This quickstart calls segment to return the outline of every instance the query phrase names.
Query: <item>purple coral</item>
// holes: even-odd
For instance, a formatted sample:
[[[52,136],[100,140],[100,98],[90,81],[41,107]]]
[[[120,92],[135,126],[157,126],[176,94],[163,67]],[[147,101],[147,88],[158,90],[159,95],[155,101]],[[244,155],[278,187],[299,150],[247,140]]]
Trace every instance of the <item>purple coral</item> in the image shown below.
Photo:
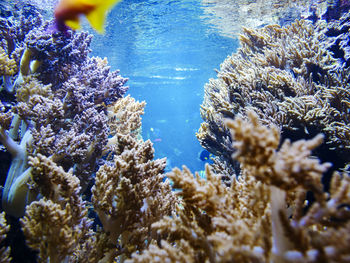
[[[5,146],[7,141],[20,144],[19,152],[23,153],[19,158],[20,167],[13,163],[6,187],[3,198],[4,207],[13,207],[13,202],[8,193],[16,196],[18,190],[23,190],[24,199],[17,202],[21,204],[10,212],[17,216],[22,214],[26,201],[26,195],[24,191],[29,190],[27,186],[13,187],[11,182],[16,182],[16,178],[22,178],[25,186],[30,177],[30,169],[27,163],[27,157],[31,155],[42,154],[50,158],[67,171],[73,168],[73,172],[81,181],[83,190],[91,180],[108,139],[107,106],[116,101],[124,95],[128,88],[124,85],[127,80],[119,75],[119,71],[111,71],[106,61],[98,58],[89,58],[90,46],[92,35],[85,32],[78,32],[68,31],[64,33],[50,30],[51,22],[42,22],[41,16],[28,16],[32,21],[24,31],[16,30],[19,22],[14,22],[13,31],[10,22],[2,20],[0,34],[8,34],[9,38],[4,39],[0,45],[13,45],[17,47],[14,52],[20,69],[18,74],[13,75],[16,95],[18,102],[12,110],[16,117],[12,121],[12,128],[10,136],[6,136],[1,141]],[[25,21],[24,17],[19,21]],[[25,32],[25,37],[21,35]]]
[[[128,89],[128,87],[123,85],[129,80],[121,77],[118,71],[111,72],[110,67],[103,64],[96,58],[88,58],[83,64],[81,68],[66,82],[63,85],[62,89],[58,91],[65,104],[69,106],[72,111],[71,113],[74,114],[82,109],[82,107],[93,104],[102,106],[102,103],[108,105],[124,95]]]
[[[26,46],[32,53],[32,59],[40,61],[41,65],[39,69],[40,73],[39,79],[45,84],[51,83],[54,87],[58,86],[59,87],[62,82],[67,81],[71,74],[76,71],[87,58],[90,51],[91,51],[89,47],[93,36],[85,32],[75,33],[72,30],[65,33],[56,32],[52,33],[46,29],[51,25],[47,24],[42,27],[32,30],[28,35],[25,41]]]

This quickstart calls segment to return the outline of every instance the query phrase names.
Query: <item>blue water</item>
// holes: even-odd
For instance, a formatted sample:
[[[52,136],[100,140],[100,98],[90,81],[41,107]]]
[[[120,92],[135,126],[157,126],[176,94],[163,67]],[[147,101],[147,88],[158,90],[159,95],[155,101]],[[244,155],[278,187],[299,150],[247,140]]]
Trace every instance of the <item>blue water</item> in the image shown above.
[[[203,100],[204,86],[210,78],[216,77],[214,69],[219,68],[220,63],[237,48],[237,40],[221,36],[217,32],[204,16],[200,0],[175,0],[154,1],[144,0],[140,1],[124,0],[109,13],[105,36],[96,35],[92,45],[93,55],[107,57],[113,70],[120,69],[121,76],[129,78],[128,84],[130,88],[128,93],[138,100],[147,102],[143,118],[142,135],[145,140],[150,139],[154,144],[156,158],[168,157],[168,168],[185,165],[193,171],[203,170],[204,164],[198,157],[202,149],[195,135],[201,123],[200,106]]]

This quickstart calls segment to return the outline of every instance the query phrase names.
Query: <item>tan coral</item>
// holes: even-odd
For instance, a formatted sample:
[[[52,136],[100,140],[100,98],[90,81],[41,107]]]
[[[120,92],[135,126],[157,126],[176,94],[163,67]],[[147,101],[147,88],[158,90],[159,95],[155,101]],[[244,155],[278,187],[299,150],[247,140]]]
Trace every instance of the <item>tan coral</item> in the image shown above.
[[[11,111],[6,110],[6,109],[2,102],[0,102],[0,129],[5,130],[11,129],[10,128],[11,122],[13,117],[13,113],[12,115]]]
[[[231,131],[232,137],[234,141],[233,146],[236,150],[233,158],[237,159],[245,171],[266,183],[278,186],[280,188],[292,190],[299,185],[303,184],[306,189],[314,191],[322,191],[321,176],[330,167],[330,163],[319,164],[319,160],[307,158],[311,154],[311,150],[315,148],[322,143],[322,136],[318,136],[313,139],[308,141],[302,140],[292,143],[287,139],[280,147],[280,149],[277,153],[277,148],[279,144],[279,133],[277,128],[273,126],[269,129],[260,124],[257,115],[249,110],[248,115],[250,123],[247,123],[240,118],[236,118],[235,121],[226,121],[226,125]]]
[[[330,196],[323,192],[323,186],[321,182],[322,175],[329,167],[330,163],[321,163],[318,159],[310,157],[311,151],[322,142],[322,137],[318,136],[308,141],[302,140],[290,143],[287,139],[277,152],[276,146],[269,147],[269,141],[277,140],[275,133],[276,128],[269,129],[260,124],[255,114],[248,112],[250,123],[238,118],[234,121],[225,122],[231,130],[232,136],[235,141],[234,146],[238,149],[234,157],[241,162],[242,169],[247,175],[252,176],[270,186],[271,196],[271,217],[273,229],[274,248],[272,258],[274,262],[317,262],[321,261],[334,262],[345,262],[349,256],[349,243],[339,242],[329,236],[344,235],[344,239],[348,240],[348,234],[350,215],[343,206],[350,205],[350,181],[348,175],[341,176],[335,173],[332,178]],[[306,191],[311,191],[314,195],[315,201],[306,213],[304,212],[306,199]],[[287,204],[291,205],[288,213],[292,215],[290,220],[287,215]],[[255,149],[252,153],[249,149]]]
[[[40,81],[36,79],[34,75],[31,75],[23,77],[23,82],[17,88],[16,93],[16,97],[18,102],[28,102],[30,98],[34,95],[40,95],[51,99],[53,98],[53,94],[51,89],[51,85],[43,85]]]
[[[166,164],[166,159],[152,160],[154,151],[150,141],[138,141],[131,136],[118,135],[117,150],[112,163],[101,166],[96,175],[95,184],[92,190],[93,195],[92,200],[95,209],[102,223],[104,231],[108,232],[111,243],[116,244],[120,242],[125,255],[129,255],[135,250],[144,248],[147,245],[145,241],[149,242],[152,238],[149,231],[150,225],[165,215],[170,214],[175,200],[168,182],[162,182],[164,177],[162,174]]]
[[[35,250],[39,250],[39,256],[40,262],[47,262],[48,259],[51,262],[63,262],[67,256],[73,253],[76,240],[76,233],[74,232],[74,228],[69,227],[70,223],[71,214],[59,205],[45,198],[38,201],[33,202],[27,207],[25,217],[21,220],[23,227],[24,234],[25,234],[28,246]],[[42,237],[46,239],[46,243],[41,241]]]
[[[17,73],[17,65],[15,60],[9,58],[4,49],[0,47],[0,75],[5,76],[11,76]]]
[[[175,250],[184,240],[193,250],[189,262],[231,262],[235,260],[242,262],[346,262],[349,258],[349,226],[350,214],[348,210],[350,203],[350,180],[347,174],[342,175],[338,174],[333,175],[329,194],[323,192],[321,181],[322,174],[329,168],[329,163],[321,163],[318,159],[311,156],[311,152],[322,142],[322,136],[317,136],[313,139],[296,141],[292,143],[287,140],[279,147],[280,134],[276,126],[268,127],[262,125],[255,113],[247,111],[248,120],[244,120],[240,117],[225,122],[231,132],[235,151],[234,157],[240,162],[242,170],[238,178],[233,176],[229,188],[221,182],[220,177],[212,173],[208,165],[206,169],[206,180],[201,178],[197,173],[194,177],[186,167],[183,171],[176,169],[166,175],[173,181],[173,185],[182,201],[176,212],[153,224],[152,228],[169,244],[173,244]],[[158,243],[158,247],[152,246],[140,253],[134,253],[130,262],[142,262],[142,259],[156,260],[159,255],[168,255],[168,248]],[[313,193],[315,200],[306,210],[307,202],[306,195],[308,191]],[[180,261],[180,255],[174,258],[172,253],[169,258]],[[153,255],[151,250],[156,251]]]
[[[132,259],[125,260],[125,263],[148,263],[150,262],[161,263],[165,262],[170,263],[175,263],[182,262],[191,263],[195,262],[192,256],[194,252],[191,246],[189,246],[188,242],[184,240],[180,241],[177,247],[175,247],[163,240],[161,242],[161,248],[153,244],[150,245],[148,250],[141,254],[134,253]]]
[[[243,28],[243,33],[240,37],[241,47],[221,64],[217,79],[211,79],[205,86],[205,94],[203,103],[201,107],[201,115],[204,120],[197,134],[197,138],[204,147],[215,155],[220,156],[221,160],[233,164],[229,157],[233,152],[229,138],[229,133],[223,123],[223,118],[233,118],[240,115],[247,119],[247,111],[254,110],[262,123],[268,126],[275,125],[285,134],[301,138],[302,134],[314,136],[318,133],[324,133],[328,147],[332,149],[343,149],[334,153],[345,162],[349,162],[347,153],[350,144],[348,127],[350,98],[348,79],[350,70],[340,66],[329,49],[329,43],[325,36],[328,27],[321,21],[316,25],[304,20],[298,20],[286,27],[271,25],[258,29]]]
[[[271,245],[270,240],[269,211],[269,193],[268,188],[251,177],[247,180],[243,179],[235,180],[230,187],[223,185],[220,177],[211,172],[208,165],[205,172],[207,180],[200,178],[198,174],[194,176],[185,166],[183,171],[176,169],[166,175],[173,181],[173,187],[180,190],[177,193],[183,201],[174,214],[170,217],[165,217],[151,226],[159,233],[165,236],[167,241],[177,247],[186,242],[194,251],[190,256],[189,262],[229,262],[235,259],[239,259],[243,262],[258,261],[268,257]],[[139,256],[133,254],[136,263],[138,258],[142,258],[143,254]],[[143,253],[148,254],[151,247]],[[176,260],[180,261],[180,253]]]
[[[102,228],[98,226],[96,231],[90,229],[86,236],[84,242],[79,243],[75,251],[74,250],[74,255],[70,257],[72,262],[76,262],[97,263],[95,262],[103,263],[107,263],[112,262],[115,255],[115,248],[111,244],[108,237],[107,233],[103,232]]]
[[[87,217],[87,209],[82,199],[79,194],[80,187],[78,178],[73,176],[71,172],[66,173],[62,168],[57,166],[51,159],[39,154],[34,158],[30,157],[30,162],[33,183],[32,187],[39,190],[44,197],[38,201],[32,202],[26,209],[25,215],[21,220],[22,228],[26,237],[27,243],[31,248],[39,251],[40,262],[61,262],[73,255],[73,253],[78,245],[84,241],[88,236],[87,234],[91,224],[90,220]],[[43,237],[47,242],[42,242]]]
[[[1,213],[0,214],[0,263],[10,263],[11,261],[10,252],[10,248],[6,247],[5,247],[3,243],[10,229],[10,228],[9,224],[8,226],[5,217],[5,213],[3,212]]]
[[[116,143],[116,137],[120,135],[126,135],[128,134],[136,138],[138,137],[140,132],[141,126],[141,117],[144,113],[145,101],[141,102],[137,101],[129,95],[116,101],[115,103],[108,107],[108,113],[110,132],[111,137],[108,141],[108,145],[112,145]]]

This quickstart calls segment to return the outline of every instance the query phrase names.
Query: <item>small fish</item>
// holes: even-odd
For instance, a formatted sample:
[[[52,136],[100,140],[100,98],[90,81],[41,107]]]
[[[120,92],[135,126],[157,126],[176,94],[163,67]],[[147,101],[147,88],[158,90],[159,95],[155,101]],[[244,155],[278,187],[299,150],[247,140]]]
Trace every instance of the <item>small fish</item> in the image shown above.
[[[104,25],[107,12],[116,4],[122,0],[61,0],[58,4],[55,9],[55,15],[57,26],[59,30],[64,31],[67,26],[74,30],[80,29],[79,15],[85,15],[87,19],[93,28],[98,32],[102,34],[104,33]]]
[[[212,161],[212,157],[213,157],[215,156],[206,150],[204,148],[203,150],[199,152],[198,156],[199,160],[202,160],[200,161],[211,163]]]

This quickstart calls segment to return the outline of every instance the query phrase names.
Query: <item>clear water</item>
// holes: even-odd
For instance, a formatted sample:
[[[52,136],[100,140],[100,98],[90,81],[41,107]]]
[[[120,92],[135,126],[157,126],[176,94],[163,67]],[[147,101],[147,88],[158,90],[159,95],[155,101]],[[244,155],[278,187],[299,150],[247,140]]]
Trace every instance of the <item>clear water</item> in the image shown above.
[[[202,149],[195,135],[201,123],[200,108],[203,98],[205,84],[210,78],[215,77],[215,68],[219,68],[220,63],[237,48],[237,40],[219,35],[209,22],[210,17],[204,17],[203,5],[197,0],[167,0],[161,1],[139,0],[124,0],[113,9],[108,17],[108,22],[105,36],[96,35],[92,44],[93,55],[107,57],[112,69],[120,69],[121,76],[129,78],[129,94],[138,100],[147,102],[143,119],[142,134],[144,139],[150,139],[154,144],[156,158],[168,157],[168,169],[185,165],[193,171],[203,170],[204,164],[198,157]]]

